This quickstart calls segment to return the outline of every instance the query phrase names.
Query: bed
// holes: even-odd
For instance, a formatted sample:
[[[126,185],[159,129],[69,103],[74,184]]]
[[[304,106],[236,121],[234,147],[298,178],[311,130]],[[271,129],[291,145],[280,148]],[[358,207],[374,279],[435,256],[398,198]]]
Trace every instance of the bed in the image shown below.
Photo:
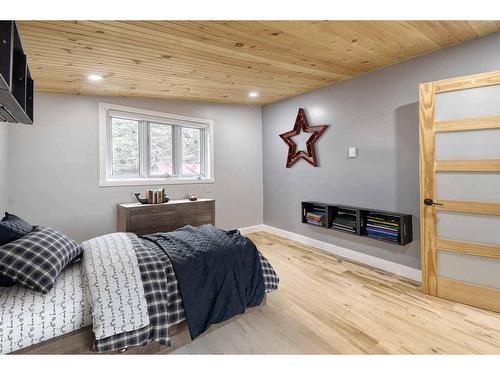
[[[212,226],[184,228],[174,232],[140,238],[130,233],[116,233],[98,237],[82,243],[83,253],[82,259],[64,269],[50,291],[44,294],[21,286],[0,288],[0,353],[47,353],[51,354],[116,353],[167,353],[184,345],[207,331],[227,322],[248,308],[258,308],[266,303],[265,295],[278,287],[279,280],[271,265],[255,247],[255,256],[249,256],[254,243],[236,231],[223,231]],[[241,274],[247,281],[246,285],[241,283]]]

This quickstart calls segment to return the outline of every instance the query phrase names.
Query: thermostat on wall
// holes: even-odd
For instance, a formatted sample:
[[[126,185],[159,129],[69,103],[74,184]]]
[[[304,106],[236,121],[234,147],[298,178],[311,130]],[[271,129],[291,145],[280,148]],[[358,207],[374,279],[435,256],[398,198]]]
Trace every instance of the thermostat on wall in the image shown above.
[[[349,146],[348,149],[348,157],[351,158],[356,158],[357,156],[357,148],[354,146]]]

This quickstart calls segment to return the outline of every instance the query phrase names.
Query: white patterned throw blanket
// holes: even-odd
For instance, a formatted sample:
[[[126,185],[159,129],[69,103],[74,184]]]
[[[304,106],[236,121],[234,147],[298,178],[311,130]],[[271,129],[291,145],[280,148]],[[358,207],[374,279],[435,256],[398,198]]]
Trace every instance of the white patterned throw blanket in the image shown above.
[[[83,248],[82,273],[85,283],[87,298],[92,310],[93,320],[93,329],[97,340],[139,329],[150,324],[148,309],[137,258],[133,243],[135,235],[128,233],[113,233],[88,240],[80,244]]]

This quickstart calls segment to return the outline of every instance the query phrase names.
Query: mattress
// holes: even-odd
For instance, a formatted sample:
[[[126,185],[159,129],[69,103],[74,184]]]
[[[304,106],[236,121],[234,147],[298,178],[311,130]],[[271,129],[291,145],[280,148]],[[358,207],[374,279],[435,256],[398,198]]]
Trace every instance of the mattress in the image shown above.
[[[65,269],[58,278],[53,288],[46,294],[36,292],[21,286],[15,286],[7,288],[0,287],[0,353],[4,354],[18,350],[79,329],[91,325],[92,321],[89,304],[85,300],[79,262]]]

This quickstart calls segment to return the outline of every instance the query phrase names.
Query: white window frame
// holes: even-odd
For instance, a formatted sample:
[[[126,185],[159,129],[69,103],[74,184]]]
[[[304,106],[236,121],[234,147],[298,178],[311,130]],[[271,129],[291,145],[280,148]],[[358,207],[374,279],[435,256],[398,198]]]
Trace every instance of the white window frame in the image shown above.
[[[99,187],[118,186],[140,186],[174,184],[187,184],[214,183],[214,124],[213,120],[192,117],[147,110],[125,106],[106,103],[99,103],[99,152],[100,174]],[[173,137],[172,149],[174,162],[174,176],[150,176],[149,126],[139,126],[140,160],[140,174],[133,176],[112,176],[112,170],[111,117],[119,117],[136,120],[142,122],[172,125]],[[182,162],[181,155],[182,151],[181,142],[181,127],[186,127],[202,129],[200,147],[201,176],[180,176],[176,175]]]

